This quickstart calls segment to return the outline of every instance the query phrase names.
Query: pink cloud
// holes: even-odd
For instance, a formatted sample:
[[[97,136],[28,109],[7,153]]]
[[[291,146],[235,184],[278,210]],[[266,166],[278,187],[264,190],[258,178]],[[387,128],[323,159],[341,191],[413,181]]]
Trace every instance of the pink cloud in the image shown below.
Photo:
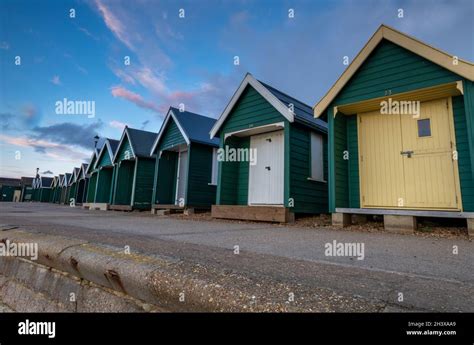
[[[142,108],[148,109],[158,113],[161,113],[161,111],[157,106],[150,102],[145,101],[142,96],[138,94],[128,90],[120,86],[116,86],[112,87],[111,92],[114,97],[117,97],[125,99],[133,103]]]
[[[128,124],[126,123],[114,120],[112,121],[110,121],[109,124],[111,127],[121,130],[123,130],[125,126],[128,126]]]

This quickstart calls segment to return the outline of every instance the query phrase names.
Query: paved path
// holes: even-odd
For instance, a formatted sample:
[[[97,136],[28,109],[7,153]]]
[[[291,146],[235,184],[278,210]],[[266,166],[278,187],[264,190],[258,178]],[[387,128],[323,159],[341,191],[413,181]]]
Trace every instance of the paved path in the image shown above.
[[[314,229],[255,223],[212,221],[193,221],[153,216],[143,213],[130,213],[91,211],[49,204],[19,204],[1,203],[0,208],[0,229],[15,226],[32,231],[76,237],[91,241],[119,246],[130,246],[132,250],[148,253],[167,255],[225,269],[243,272],[249,275],[265,275],[277,281],[296,281],[307,286],[317,286],[386,303],[387,310],[407,309],[412,310],[454,310],[474,311],[474,243],[461,238],[449,239],[401,235],[334,230],[325,228]],[[330,257],[325,255],[325,243],[340,242],[364,243],[364,260],[358,260],[354,257]],[[235,245],[239,246],[240,254],[236,256],[233,252]],[[457,246],[459,255],[453,254],[453,246]],[[399,293],[403,293],[404,301],[398,301]]]

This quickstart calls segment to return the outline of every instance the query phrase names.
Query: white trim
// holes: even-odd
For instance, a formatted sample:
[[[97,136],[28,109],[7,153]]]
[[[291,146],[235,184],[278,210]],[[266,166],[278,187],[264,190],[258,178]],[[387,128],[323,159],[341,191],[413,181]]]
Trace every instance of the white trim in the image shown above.
[[[472,81],[474,80],[474,65],[467,61],[458,58],[458,65],[452,64],[453,56],[418,40],[410,36],[385,25],[381,25],[360,51],[352,62],[318,103],[313,107],[314,115],[316,118],[321,116],[323,112],[366,60],[370,54],[378,45],[383,38],[422,57],[452,72]]]
[[[120,140],[113,158],[112,163],[115,163],[115,161],[119,152],[125,136],[127,136],[128,140],[129,140],[130,146],[132,150],[133,156],[136,157],[133,147],[132,140],[131,142],[130,137],[128,133],[128,127],[125,127]]]
[[[89,161],[89,164],[87,169],[86,170],[86,174],[88,173],[90,168],[91,168],[91,163],[94,156],[97,156],[97,150],[98,149],[94,148],[93,153]]]
[[[138,157],[135,157],[134,175],[132,186],[132,193],[131,197],[130,206],[133,208],[134,203],[135,199],[136,179],[137,177],[138,159]]]
[[[256,130],[267,128],[275,127],[279,127],[283,128],[285,127],[285,123],[283,122],[276,122],[278,123],[274,123],[245,129],[232,132],[226,133],[224,137],[224,142],[228,137],[241,133],[250,132]],[[255,135],[260,134],[265,132],[260,132],[259,133],[251,134],[248,135]],[[281,130],[279,129],[278,129],[276,130]]]
[[[222,114],[212,128],[210,132],[210,137],[211,139],[215,137],[218,131],[236,104],[241,95],[247,86],[250,85],[263,97],[283,116],[290,122],[294,122],[294,113],[291,112],[287,106],[283,103],[275,96],[265,87],[249,73],[247,73],[237,90],[232,97],[230,101]]]
[[[153,154],[156,149],[169,121],[170,117],[172,117],[177,126],[185,140],[188,146],[190,144],[190,140],[186,133],[179,122],[171,107],[170,107],[161,127],[157,137],[154,143],[150,152],[150,155],[154,155]]]

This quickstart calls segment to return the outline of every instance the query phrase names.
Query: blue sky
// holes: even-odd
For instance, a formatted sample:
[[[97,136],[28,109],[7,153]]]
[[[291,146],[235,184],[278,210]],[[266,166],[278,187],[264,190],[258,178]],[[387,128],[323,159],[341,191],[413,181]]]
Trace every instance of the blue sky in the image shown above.
[[[183,103],[188,110],[212,117],[219,116],[246,72],[313,106],[344,70],[343,57],[353,58],[382,22],[470,62],[474,60],[474,2],[470,0],[432,1],[390,1],[242,0],[159,1],[155,0],[120,1],[0,0],[0,176],[9,177],[33,176],[37,166],[41,172],[67,173],[90,157],[94,135],[119,139],[124,125],[158,132],[168,106]],[[63,99],[95,102],[95,116],[56,114],[55,103]],[[294,9],[294,18],[288,18],[288,9]],[[21,57],[21,65],[14,64],[16,56]],[[126,55],[130,57],[130,65],[124,65]],[[234,66],[234,56],[238,56],[240,64]],[[398,9],[403,9],[403,18],[398,18]],[[180,18],[180,9],[184,9],[184,18]],[[71,9],[75,10],[75,17],[71,19]]]

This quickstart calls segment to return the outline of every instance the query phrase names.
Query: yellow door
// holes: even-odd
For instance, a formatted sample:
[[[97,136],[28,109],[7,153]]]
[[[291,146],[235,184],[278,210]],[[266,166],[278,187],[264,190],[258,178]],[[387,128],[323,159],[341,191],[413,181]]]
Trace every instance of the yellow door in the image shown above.
[[[405,178],[405,203],[407,207],[418,208],[447,209],[460,209],[457,194],[458,187],[457,178],[457,165],[453,155],[454,147],[454,131],[452,127],[453,121],[448,98],[421,103],[420,115],[417,119],[409,115],[401,115],[403,161]]]
[[[457,161],[454,156],[455,144],[453,122],[450,99],[441,99],[433,101],[421,103],[420,115],[417,119],[410,115],[383,115],[378,111],[359,114],[359,159],[361,191],[361,207],[461,210],[461,205]]]
[[[399,116],[385,115],[381,115],[379,111],[376,111],[359,114],[359,162],[361,182],[361,204],[365,207],[396,207],[399,203],[399,199],[404,197],[403,161],[400,153],[400,149],[402,145],[400,132],[401,132]]]

